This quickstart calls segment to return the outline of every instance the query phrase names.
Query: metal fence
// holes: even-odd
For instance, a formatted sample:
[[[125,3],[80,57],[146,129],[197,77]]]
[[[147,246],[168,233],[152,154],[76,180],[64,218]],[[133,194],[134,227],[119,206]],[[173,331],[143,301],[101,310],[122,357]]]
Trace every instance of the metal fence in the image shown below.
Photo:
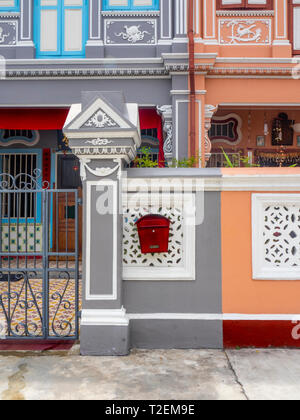
[[[23,173],[14,177],[8,173],[0,175],[0,338],[11,339],[73,339],[77,339],[79,334],[79,305],[80,299],[79,276],[78,211],[79,202],[77,190],[52,190],[40,180],[40,173],[36,170],[33,176]]]
[[[219,168],[228,167],[228,163],[224,154],[225,153],[212,153],[209,161],[208,162],[207,167],[214,168]],[[241,156],[239,152],[235,153],[226,153],[227,156],[230,160],[234,167],[241,167]]]

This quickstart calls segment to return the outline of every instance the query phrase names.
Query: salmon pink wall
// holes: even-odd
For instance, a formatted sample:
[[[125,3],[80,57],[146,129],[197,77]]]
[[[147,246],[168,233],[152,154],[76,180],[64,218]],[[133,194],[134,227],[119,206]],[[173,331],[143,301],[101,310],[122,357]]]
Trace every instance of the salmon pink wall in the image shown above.
[[[261,10],[253,11],[255,10],[244,11],[240,14],[238,10],[231,11],[225,10],[216,10],[216,0],[194,0],[196,12],[199,20],[195,22],[195,32],[196,38],[203,39],[203,42],[196,42],[196,53],[218,53],[220,57],[259,57],[274,58],[291,57],[292,53],[292,49],[289,40],[288,22],[289,18],[288,7],[288,0],[274,0],[274,6],[273,10],[266,10],[261,13]],[[246,28],[250,28],[250,32],[244,34],[240,32],[239,24],[244,24]],[[232,25],[235,21],[236,25]]]
[[[213,104],[215,105],[224,103],[231,104],[241,104],[250,103],[254,105],[267,103],[278,104],[300,104],[300,98],[295,94],[299,88],[299,80],[287,79],[278,79],[274,78],[270,79],[266,78],[230,78],[230,76],[227,78],[206,78],[206,88],[207,92],[206,97],[206,103]],[[195,88],[198,89],[202,87],[200,85]]]

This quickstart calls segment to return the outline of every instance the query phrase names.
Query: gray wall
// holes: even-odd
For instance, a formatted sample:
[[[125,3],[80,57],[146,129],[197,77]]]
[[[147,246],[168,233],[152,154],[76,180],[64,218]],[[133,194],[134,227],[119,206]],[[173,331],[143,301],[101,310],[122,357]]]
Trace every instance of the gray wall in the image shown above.
[[[83,80],[78,79],[70,80],[6,80],[0,81],[0,106],[11,105],[17,106],[26,105],[41,105],[45,106],[64,105],[68,105],[81,102],[81,91],[123,91],[127,101],[147,105],[158,105],[171,104],[170,92],[172,83],[170,79],[120,79],[103,79],[93,80],[89,79]]]
[[[205,214],[204,223],[196,228],[196,281],[168,281],[164,282],[128,281],[124,282],[124,305],[129,313],[222,313],[221,276],[221,259],[220,226],[220,193],[216,192],[205,192]]]
[[[221,196],[219,192],[204,192],[204,223],[196,227],[196,281],[124,281],[123,286],[123,296],[124,306],[129,314],[138,314],[140,319],[131,319],[130,324],[131,347],[148,348],[222,348],[223,344],[222,325],[222,320],[188,319],[172,319],[172,315],[179,314],[184,318],[184,314],[198,314],[200,319],[202,314],[222,314],[222,283],[221,260]],[[163,169],[159,170],[139,169],[134,169],[127,172],[129,178],[175,177],[194,177],[209,176],[216,177],[220,176],[220,170],[211,169],[204,170],[194,169]],[[146,318],[149,314],[164,314],[169,319],[142,319],[144,314]]]

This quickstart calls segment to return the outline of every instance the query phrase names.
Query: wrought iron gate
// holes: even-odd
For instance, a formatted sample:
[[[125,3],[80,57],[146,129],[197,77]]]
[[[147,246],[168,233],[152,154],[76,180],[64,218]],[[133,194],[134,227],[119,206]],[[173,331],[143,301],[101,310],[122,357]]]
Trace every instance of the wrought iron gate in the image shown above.
[[[42,182],[39,171],[34,169],[34,176],[26,174],[20,174],[14,177],[9,174],[0,174],[0,339],[41,339],[45,340],[54,339],[73,340],[78,338],[79,330],[79,305],[80,299],[79,268],[78,221],[79,200],[77,190],[52,190]]]

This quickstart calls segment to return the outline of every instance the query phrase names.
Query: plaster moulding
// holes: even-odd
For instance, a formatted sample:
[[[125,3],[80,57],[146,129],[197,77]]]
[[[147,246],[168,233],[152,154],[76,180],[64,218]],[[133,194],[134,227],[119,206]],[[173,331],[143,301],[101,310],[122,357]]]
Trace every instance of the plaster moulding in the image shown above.
[[[81,165],[80,170],[80,175],[83,182],[86,181],[87,177],[87,171],[91,173],[93,175],[100,178],[103,177],[107,177],[111,175],[121,168],[121,160],[115,159],[113,160],[116,164],[113,168],[109,167],[98,167],[95,169],[90,168],[89,164],[93,160],[83,157],[79,157]]]
[[[0,19],[19,19],[21,15],[20,14],[19,12],[14,13],[12,12],[1,12],[0,15]]]
[[[108,17],[154,17],[158,17],[160,16],[160,12],[159,11],[147,12],[139,11],[141,12],[135,11],[137,12],[131,11],[104,11],[100,13],[103,15],[101,16]]]
[[[103,310],[101,309],[85,309],[82,311],[81,324],[83,326],[123,326],[125,327],[129,325],[129,320],[126,314],[126,310],[123,308],[114,310],[114,309]]]
[[[221,117],[213,116],[212,119],[211,123],[217,122],[216,123],[220,122],[220,123],[230,119],[234,119],[238,122],[236,130],[237,130],[238,137],[237,141],[233,142],[231,142],[225,139],[219,139],[211,140],[212,145],[213,144],[224,143],[230,145],[236,145],[240,144],[243,138],[242,129],[242,120],[239,115],[235,114],[236,113],[232,113]]]
[[[271,17],[275,15],[274,11],[270,10],[266,11],[264,10],[258,11],[260,10],[252,11],[239,11],[233,10],[227,11],[223,10],[225,11],[217,11],[217,16],[220,17],[251,17]]]

